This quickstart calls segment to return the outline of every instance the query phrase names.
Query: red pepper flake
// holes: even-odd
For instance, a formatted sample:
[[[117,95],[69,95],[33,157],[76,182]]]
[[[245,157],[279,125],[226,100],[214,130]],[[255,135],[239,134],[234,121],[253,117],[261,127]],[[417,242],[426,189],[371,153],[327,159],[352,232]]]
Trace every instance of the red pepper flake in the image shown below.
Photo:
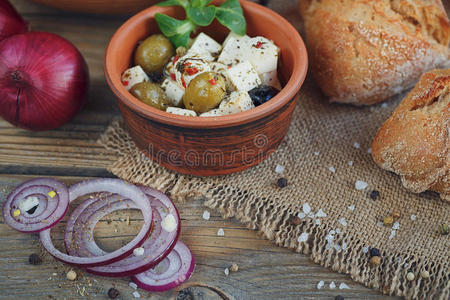
[[[211,78],[209,81],[211,85],[216,85],[217,83],[217,82],[215,78]]]
[[[171,73],[170,76],[173,81],[176,81],[176,77],[174,73]]]
[[[253,47],[257,48],[261,48],[263,44],[261,41],[258,41],[256,45]]]
[[[127,86],[129,85],[129,81],[123,81],[123,83],[126,87]]]
[[[191,67],[193,68],[189,68],[185,69],[185,71],[187,74],[192,76],[193,75],[199,72],[199,70],[195,67]]]
[[[179,57],[180,56],[174,56],[173,60],[173,64],[174,64],[178,61]]]
[[[183,65],[186,66],[184,67],[189,66],[193,64],[190,62],[187,62]]]
[[[182,78],[181,76],[181,81],[184,88],[186,88],[186,83],[183,76]]]

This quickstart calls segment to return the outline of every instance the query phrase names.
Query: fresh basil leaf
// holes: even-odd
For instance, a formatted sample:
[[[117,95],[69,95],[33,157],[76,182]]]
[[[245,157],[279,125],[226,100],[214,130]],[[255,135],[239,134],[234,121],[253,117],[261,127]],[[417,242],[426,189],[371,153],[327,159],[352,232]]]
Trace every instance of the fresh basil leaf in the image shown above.
[[[221,6],[216,8],[216,16],[218,20],[221,24],[225,26],[233,32],[240,35],[246,35],[246,23],[242,8],[238,0],[226,0]]]
[[[206,7],[206,5],[207,5],[213,0],[191,0],[191,6],[194,7]]]
[[[189,1],[187,0],[165,0],[167,1],[163,1],[157,4],[157,6],[163,7],[172,6],[181,6],[185,8],[189,5]]]
[[[212,6],[207,6],[209,7],[189,7],[187,10],[187,15],[190,20],[196,24],[202,26],[207,26],[211,24],[215,17],[216,13],[216,7]]]

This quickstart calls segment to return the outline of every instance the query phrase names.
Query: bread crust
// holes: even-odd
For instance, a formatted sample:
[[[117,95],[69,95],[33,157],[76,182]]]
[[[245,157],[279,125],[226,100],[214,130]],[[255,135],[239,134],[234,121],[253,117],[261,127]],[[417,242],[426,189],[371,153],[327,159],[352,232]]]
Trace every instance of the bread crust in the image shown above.
[[[334,102],[351,103],[357,105],[368,105],[383,101],[396,94],[413,86],[423,73],[450,61],[450,52],[448,47],[450,39],[450,24],[441,0],[299,0],[300,13],[304,20],[309,54],[313,73],[323,92]]]
[[[372,146],[372,155],[375,161],[380,167],[400,175],[405,188],[417,193],[430,189],[440,193],[442,198],[450,202],[450,154],[449,150],[450,138],[450,69],[445,70],[434,70],[424,74],[413,90],[405,97],[389,119],[382,126],[375,137]]]

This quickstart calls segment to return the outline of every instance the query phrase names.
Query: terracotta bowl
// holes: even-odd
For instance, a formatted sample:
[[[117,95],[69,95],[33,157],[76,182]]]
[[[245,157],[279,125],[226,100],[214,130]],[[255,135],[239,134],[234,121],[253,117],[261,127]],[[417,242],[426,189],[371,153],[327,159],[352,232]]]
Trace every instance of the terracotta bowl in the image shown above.
[[[284,87],[276,97],[252,110],[232,115],[217,117],[190,117],[174,115],[148,106],[132,96],[121,84],[121,74],[133,64],[132,57],[138,41],[160,31],[154,19],[154,14],[159,12],[178,18],[185,18],[182,9],[171,7],[151,7],[132,17],[117,30],[107,47],[105,59],[105,76],[110,87],[117,97],[119,106],[130,134],[138,147],[149,157],[165,167],[182,173],[201,176],[220,175],[241,171],[257,164],[274,152],[282,141],[288,130],[297,99],[297,94],[306,76],[308,59],[304,43],[297,30],[286,20],[274,12],[260,5],[246,1],[241,1],[247,22],[247,33],[251,36],[261,35],[274,41],[281,50],[278,72]],[[219,41],[223,41],[229,31],[217,22],[213,22],[210,26],[201,30]]]
[[[35,2],[41,3],[49,6],[69,11],[81,12],[85,13],[104,14],[125,14],[134,13],[150,6],[156,3],[156,0],[75,0],[32,0]]]

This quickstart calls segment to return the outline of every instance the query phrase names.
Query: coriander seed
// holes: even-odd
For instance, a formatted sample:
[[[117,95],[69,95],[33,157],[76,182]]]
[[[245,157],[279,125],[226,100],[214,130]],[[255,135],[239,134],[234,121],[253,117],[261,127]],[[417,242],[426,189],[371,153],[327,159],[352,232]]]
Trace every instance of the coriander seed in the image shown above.
[[[376,266],[380,265],[381,261],[381,258],[378,256],[374,256],[370,258],[369,262],[374,266]]]
[[[422,278],[427,279],[431,276],[430,275],[428,271],[426,270],[422,270],[420,274]]]
[[[385,216],[383,220],[383,224],[386,226],[392,226],[394,222],[394,220],[392,216]]]
[[[71,270],[68,273],[67,271],[66,277],[68,280],[73,281],[77,278],[77,273],[75,271]]]
[[[415,275],[411,272],[408,272],[406,276],[407,280],[409,281],[413,281],[415,279]]]
[[[399,211],[398,213],[397,211],[393,213],[393,218],[396,220],[400,219],[401,215]]]
[[[239,266],[238,265],[234,263],[235,264],[232,264],[229,270],[232,272],[237,272],[239,270]]]

